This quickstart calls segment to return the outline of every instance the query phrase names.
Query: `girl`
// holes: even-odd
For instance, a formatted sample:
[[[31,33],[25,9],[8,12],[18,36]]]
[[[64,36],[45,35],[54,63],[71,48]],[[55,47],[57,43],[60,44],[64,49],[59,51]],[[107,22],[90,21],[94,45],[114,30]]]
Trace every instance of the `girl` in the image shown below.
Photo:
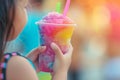
[[[8,53],[5,55],[4,56],[4,51],[6,46],[6,42],[12,40],[17,37],[17,36],[25,25],[27,21],[26,12],[25,8],[27,4],[27,0],[0,0],[0,80],[38,80],[35,70],[32,68],[28,61],[24,57],[20,56],[20,54],[13,52],[15,53]],[[66,80],[67,75],[67,71],[69,67],[71,60],[72,47],[70,44],[70,48],[67,54],[65,55],[61,55],[63,54],[55,43],[53,43],[52,42],[51,47],[54,51],[56,54],[54,67],[53,65],[53,72],[52,79],[55,80],[61,80],[62,77],[62,80]],[[34,63],[36,68],[36,71],[41,71],[38,68],[38,55],[44,51],[46,47],[44,46],[42,46],[32,51],[28,56]]]

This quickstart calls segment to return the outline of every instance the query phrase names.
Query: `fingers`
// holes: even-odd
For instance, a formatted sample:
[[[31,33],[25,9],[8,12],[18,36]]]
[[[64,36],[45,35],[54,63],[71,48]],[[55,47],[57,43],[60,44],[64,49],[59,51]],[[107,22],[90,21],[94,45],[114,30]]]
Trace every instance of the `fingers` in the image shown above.
[[[45,51],[46,47],[47,46],[40,46],[40,47],[33,51],[38,52],[40,53]]]
[[[70,46],[68,53],[71,53],[71,55],[73,51],[73,47],[71,43]]]
[[[46,47],[47,46],[40,46],[40,47],[35,49],[31,51],[31,55],[32,54],[36,55],[41,53],[45,51]]]
[[[45,51],[46,47],[45,46],[41,46],[41,47],[35,49],[30,52],[27,57],[31,59],[32,60],[36,60],[39,54],[40,54]]]
[[[70,42],[69,46],[70,44],[68,52],[64,55],[70,55],[68,56],[72,57],[73,49],[73,47],[71,43]]]
[[[55,53],[57,58],[62,59],[63,58],[63,54],[59,47],[54,43],[53,44],[52,42],[51,47]]]

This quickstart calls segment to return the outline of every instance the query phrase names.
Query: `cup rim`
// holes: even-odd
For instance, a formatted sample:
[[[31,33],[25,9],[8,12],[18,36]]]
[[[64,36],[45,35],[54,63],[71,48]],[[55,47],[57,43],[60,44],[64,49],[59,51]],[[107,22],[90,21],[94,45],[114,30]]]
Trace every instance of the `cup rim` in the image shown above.
[[[43,24],[56,26],[76,26],[78,25],[73,23],[72,25],[72,23],[68,24],[63,24],[51,23],[47,23],[40,21],[35,23],[35,24],[39,25]]]

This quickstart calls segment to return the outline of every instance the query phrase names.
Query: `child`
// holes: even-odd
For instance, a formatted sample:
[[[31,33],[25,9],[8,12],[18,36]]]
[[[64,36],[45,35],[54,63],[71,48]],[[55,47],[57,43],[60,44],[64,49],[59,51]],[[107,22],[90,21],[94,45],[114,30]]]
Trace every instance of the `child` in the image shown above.
[[[0,0],[0,80],[38,80],[35,70],[33,69],[26,59],[19,54],[14,52],[15,53],[8,53],[4,55],[4,51],[6,46],[6,42],[11,40],[15,39],[25,25],[27,21],[26,12],[25,8],[27,4],[28,1],[26,0]],[[53,69],[53,74],[52,79],[55,80],[61,80],[62,77],[62,80],[66,80],[67,78],[67,71],[69,67],[71,60],[72,47],[70,44],[70,48],[67,54],[63,56],[61,51],[55,43],[53,43],[52,42],[51,47],[54,51],[56,53],[55,62]],[[44,46],[42,46],[32,51],[28,56],[34,63],[36,68],[36,71],[40,71],[38,67],[38,55],[44,51],[46,47]]]

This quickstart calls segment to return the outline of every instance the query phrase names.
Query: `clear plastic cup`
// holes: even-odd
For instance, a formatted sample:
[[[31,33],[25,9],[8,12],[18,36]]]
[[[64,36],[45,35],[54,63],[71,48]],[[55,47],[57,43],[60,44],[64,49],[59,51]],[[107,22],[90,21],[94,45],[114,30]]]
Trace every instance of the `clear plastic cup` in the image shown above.
[[[41,71],[46,72],[51,72],[53,71],[53,67],[55,56],[55,54],[53,50],[51,49],[50,44],[53,42],[57,44],[60,48],[64,55],[68,50],[69,49],[69,45],[74,29],[76,25],[77,24],[59,24],[49,23],[45,23],[41,21],[39,22],[37,22],[37,23],[39,30],[40,38],[41,36],[40,42],[42,46],[46,46],[46,51],[44,53],[40,54],[39,59],[39,67]]]

